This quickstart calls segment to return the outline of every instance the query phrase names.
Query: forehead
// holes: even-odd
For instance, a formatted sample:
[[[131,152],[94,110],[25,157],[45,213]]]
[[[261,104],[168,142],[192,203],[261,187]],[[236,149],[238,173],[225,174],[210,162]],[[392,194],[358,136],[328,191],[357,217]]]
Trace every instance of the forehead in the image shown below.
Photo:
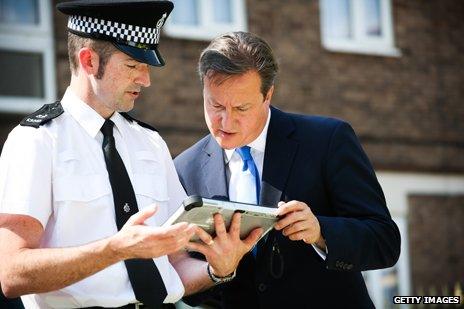
[[[229,75],[220,73],[212,74],[205,76],[204,81],[204,87],[213,90],[219,90],[222,92],[227,91],[225,92],[247,91],[251,92],[256,91],[260,92],[261,83],[261,79],[259,74],[256,71],[252,70],[241,74],[233,75]]]
[[[113,53],[112,53],[109,59],[112,61],[117,62],[125,62],[130,61],[140,63],[139,61],[128,55],[119,50],[117,50]]]

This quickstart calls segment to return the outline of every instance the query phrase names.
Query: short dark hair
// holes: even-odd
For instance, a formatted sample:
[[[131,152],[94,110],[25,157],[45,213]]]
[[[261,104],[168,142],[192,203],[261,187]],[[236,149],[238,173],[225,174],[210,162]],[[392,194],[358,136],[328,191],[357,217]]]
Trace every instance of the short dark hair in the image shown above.
[[[202,53],[199,60],[198,70],[202,83],[205,77],[211,78],[217,75],[224,75],[229,76],[242,74],[254,70],[261,76],[261,93],[265,96],[274,83],[278,70],[278,65],[271,48],[268,43],[256,35],[248,32],[231,32],[222,35],[212,40],[208,47]],[[223,81],[223,78],[219,83]]]
[[[71,73],[73,74],[77,73],[77,71],[79,64],[77,57],[77,53],[81,48],[86,47],[90,48],[98,54],[99,58],[99,69],[96,76],[99,79],[103,77],[106,65],[109,59],[118,49],[110,42],[102,40],[88,38],[84,37],[68,32],[68,54],[70,66]]]

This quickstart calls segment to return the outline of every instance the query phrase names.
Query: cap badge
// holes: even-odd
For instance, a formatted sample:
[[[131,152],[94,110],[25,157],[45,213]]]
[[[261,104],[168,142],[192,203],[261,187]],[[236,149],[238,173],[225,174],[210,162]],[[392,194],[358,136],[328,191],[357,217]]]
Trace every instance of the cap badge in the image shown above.
[[[158,21],[156,25],[156,27],[158,30],[163,26],[164,22],[167,17],[167,13],[164,13],[160,19]]]

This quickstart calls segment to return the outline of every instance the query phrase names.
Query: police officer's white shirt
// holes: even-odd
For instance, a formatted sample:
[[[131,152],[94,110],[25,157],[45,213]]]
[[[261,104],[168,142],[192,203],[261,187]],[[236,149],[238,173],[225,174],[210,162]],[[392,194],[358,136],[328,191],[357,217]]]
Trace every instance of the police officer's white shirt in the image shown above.
[[[225,155],[224,159],[226,164],[226,172],[228,179],[229,186],[228,191],[230,200],[245,203],[258,204],[256,197],[256,188],[254,177],[249,170],[243,171],[243,162],[239,154],[233,149],[225,149]],[[262,176],[266,143],[267,136],[271,115],[271,113],[269,109],[266,123],[260,135],[253,141],[247,145],[251,148],[251,153],[260,177],[260,183],[262,180]],[[315,250],[321,258],[325,260],[327,252],[325,252],[316,246],[312,245]]]
[[[0,212],[30,215],[40,221],[44,228],[44,232],[41,247],[63,247],[78,246],[114,235],[117,231],[112,193],[102,150],[103,136],[100,129],[104,122],[103,118],[68,89],[61,102],[64,110],[63,114],[38,128],[18,126],[11,132],[4,146],[0,160]],[[166,144],[158,133],[142,127],[136,123],[128,121],[116,112],[110,119],[115,123],[114,134],[117,149],[125,165],[134,189],[139,210],[154,203],[159,205],[158,212],[145,223],[155,226],[161,225],[180,205],[186,195],[180,183]],[[63,308],[97,306],[114,307],[136,302],[124,263],[119,262],[85,279],[58,291],[24,296],[23,301],[28,308]],[[168,292],[165,303],[174,302],[180,299],[184,292],[184,288],[179,277],[166,256],[154,259]]]

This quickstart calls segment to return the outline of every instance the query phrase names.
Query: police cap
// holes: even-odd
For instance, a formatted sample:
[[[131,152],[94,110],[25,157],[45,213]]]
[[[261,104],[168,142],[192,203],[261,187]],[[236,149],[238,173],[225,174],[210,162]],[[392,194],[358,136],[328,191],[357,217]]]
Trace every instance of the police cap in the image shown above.
[[[110,41],[120,50],[128,55],[141,62],[156,66],[163,66],[165,63],[158,50],[158,46],[161,28],[175,5],[169,1],[143,0],[76,0],[57,4],[57,9],[63,13],[69,15],[68,25],[67,26],[69,31],[80,36],[97,39]]]

